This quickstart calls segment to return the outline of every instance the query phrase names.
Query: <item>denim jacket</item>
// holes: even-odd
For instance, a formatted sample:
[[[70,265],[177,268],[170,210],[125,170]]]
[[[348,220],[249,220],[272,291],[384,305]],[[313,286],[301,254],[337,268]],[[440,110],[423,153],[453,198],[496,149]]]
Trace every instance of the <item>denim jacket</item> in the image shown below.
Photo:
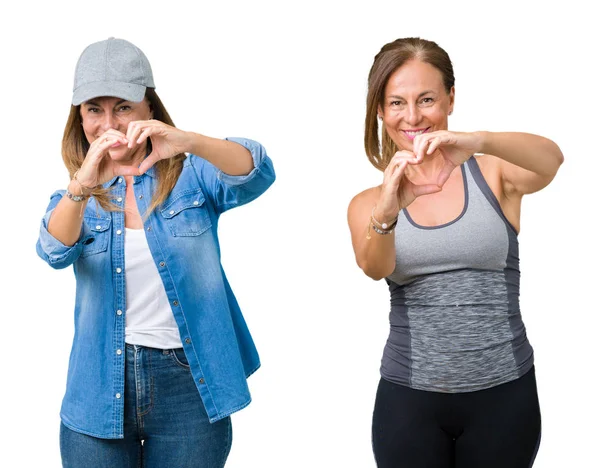
[[[166,201],[143,222],[149,247],[171,305],[194,380],[212,423],[248,405],[251,399],[246,380],[260,365],[258,354],[237,302],[221,266],[217,227],[220,213],[246,203],[261,195],[275,180],[273,165],[261,144],[248,139],[230,138],[251,151],[254,169],[246,176],[227,175],[202,158],[190,154],[184,161],[181,175]],[[61,422],[75,431],[102,438],[123,438],[126,286],[124,267],[124,211],[106,212],[91,197],[86,208],[80,238],[73,246],[66,246],[49,234],[46,228],[52,212],[65,190],[54,193],[42,222],[37,247],[38,255],[56,269],[73,265],[76,281],[74,340],[70,356],[66,390],[61,409]],[[152,167],[144,175],[135,177],[133,186],[139,212],[145,213],[156,187],[155,173]],[[126,184],[123,178],[117,177],[103,185],[113,188],[114,203],[124,207]]]

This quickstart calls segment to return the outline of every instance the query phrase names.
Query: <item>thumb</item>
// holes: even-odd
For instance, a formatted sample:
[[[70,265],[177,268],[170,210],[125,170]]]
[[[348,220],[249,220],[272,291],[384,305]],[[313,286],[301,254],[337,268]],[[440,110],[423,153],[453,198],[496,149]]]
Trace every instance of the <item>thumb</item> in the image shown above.
[[[442,168],[438,176],[437,183],[438,187],[442,187],[446,182],[455,168],[454,164],[448,163]]]
[[[157,162],[161,159],[160,158],[159,156],[153,152],[146,158],[145,158],[138,168],[140,175],[143,174],[149,169]]]
[[[413,191],[414,189],[414,192],[415,196],[419,197],[421,196],[439,192],[442,190],[442,187],[438,185],[434,184],[429,184],[427,185],[415,185]]]

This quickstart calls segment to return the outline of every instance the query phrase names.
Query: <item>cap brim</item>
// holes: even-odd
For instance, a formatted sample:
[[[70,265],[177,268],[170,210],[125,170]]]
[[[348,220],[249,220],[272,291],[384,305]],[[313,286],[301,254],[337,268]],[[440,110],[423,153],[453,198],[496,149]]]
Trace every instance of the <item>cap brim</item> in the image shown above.
[[[111,81],[104,81],[85,84],[76,89],[73,94],[72,105],[77,106],[84,102],[94,98],[106,96],[121,98],[133,102],[139,102],[143,100],[146,90],[146,86],[137,84]]]

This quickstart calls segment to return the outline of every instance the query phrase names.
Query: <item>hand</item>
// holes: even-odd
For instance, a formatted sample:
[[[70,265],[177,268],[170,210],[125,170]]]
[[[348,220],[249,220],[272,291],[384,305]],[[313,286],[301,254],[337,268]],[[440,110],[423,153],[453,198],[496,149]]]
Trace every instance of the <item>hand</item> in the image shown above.
[[[126,137],[130,148],[144,143],[149,137],[152,145],[152,151],[139,167],[139,173],[143,174],[158,161],[162,159],[167,159],[179,154],[184,153],[189,146],[189,135],[188,133],[157,120],[146,120],[144,121],[133,121],[129,123]]]
[[[447,181],[454,168],[461,165],[475,153],[480,152],[483,143],[482,138],[479,133],[453,132],[443,130],[419,135],[413,140],[413,151],[420,163],[427,156],[431,155],[438,151],[445,160],[445,164],[442,168],[438,176],[437,183],[440,187]]]
[[[396,218],[400,209],[404,208],[410,205],[417,197],[441,191],[441,185],[434,184],[418,185],[411,182],[405,175],[406,167],[410,164],[420,164],[421,160],[418,159],[415,154],[409,151],[403,150],[395,153],[384,172],[384,179],[376,209],[374,213],[376,219],[380,222],[387,222]]]
[[[92,142],[82,165],[77,174],[77,181],[83,186],[87,188],[92,188],[104,183],[119,175],[138,175],[138,169],[130,166],[124,166],[112,160],[109,155],[109,149],[123,145],[127,145],[127,140],[124,134],[114,129],[110,129]]]

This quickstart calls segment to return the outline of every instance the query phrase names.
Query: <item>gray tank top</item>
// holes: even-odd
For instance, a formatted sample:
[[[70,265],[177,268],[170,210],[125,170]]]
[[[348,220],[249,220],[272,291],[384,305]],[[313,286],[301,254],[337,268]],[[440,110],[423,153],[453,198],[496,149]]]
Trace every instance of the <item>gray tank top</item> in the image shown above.
[[[517,233],[504,215],[496,198],[483,177],[475,158],[471,157],[461,168],[464,184],[464,209],[456,219],[444,225],[427,227],[416,224],[405,209],[400,212],[395,232],[396,268],[387,279],[391,295],[390,334],[383,353],[381,375],[387,380],[416,389],[440,392],[467,392],[485,389],[514,380],[525,374],[533,365],[533,351],[528,341],[519,308],[519,284],[520,278]]]

